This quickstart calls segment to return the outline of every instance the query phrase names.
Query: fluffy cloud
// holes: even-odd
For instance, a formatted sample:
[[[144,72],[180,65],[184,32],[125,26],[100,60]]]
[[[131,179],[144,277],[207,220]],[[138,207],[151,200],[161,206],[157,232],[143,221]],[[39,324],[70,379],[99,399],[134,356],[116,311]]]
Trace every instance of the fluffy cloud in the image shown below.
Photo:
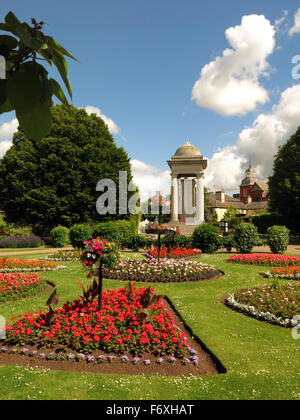
[[[300,123],[300,106],[299,102],[300,90],[300,84],[289,88],[282,92],[279,102],[273,106],[272,111],[268,114],[260,114],[255,120],[252,126],[241,131],[236,145],[232,146],[227,146],[215,153],[209,161],[205,179],[206,185],[213,191],[221,187],[227,190],[238,190],[238,186],[244,174],[244,170],[249,161],[255,169],[259,178],[265,179],[272,174],[274,156],[277,152],[280,145],[284,144],[297,129]]]
[[[292,28],[290,28],[289,33],[291,36],[296,33],[300,32],[300,7],[295,14],[294,17],[294,24]]]
[[[266,103],[269,99],[268,92],[259,84],[259,77],[268,75],[269,64],[267,61],[268,56],[274,51],[275,45],[275,30],[269,21],[262,15],[251,15],[249,16],[244,16],[239,26],[228,28],[225,33],[226,38],[231,47],[224,50],[222,55],[203,67],[200,77],[194,85],[192,92],[192,100],[195,100],[198,106],[211,109],[223,115],[229,116],[234,115],[243,115],[254,110],[260,104]]]
[[[141,200],[144,201],[151,197],[155,195],[156,191],[160,191],[164,195],[170,194],[170,173],[168,170],[164,171],[159,171],[159,169],[155,167],[138,160],[131,160],[131,164],[133,176],[133,181],[139,188],[140,192]]]
[[[118,134],[120,131],[120,129],[112,119],[103,114],[99,108],[92,106],[86,106],[85,109],[88,114],[88,115],[95,114],[103,120],[106,124],[111,134]]]
[[[8,149],[11,147],[12,143],[11,139],[15,131],[17,131],[18,125],[18,121],[17,119],[13,119],[12,121],[4,123],[0,126],[0,158],[4,156]]]

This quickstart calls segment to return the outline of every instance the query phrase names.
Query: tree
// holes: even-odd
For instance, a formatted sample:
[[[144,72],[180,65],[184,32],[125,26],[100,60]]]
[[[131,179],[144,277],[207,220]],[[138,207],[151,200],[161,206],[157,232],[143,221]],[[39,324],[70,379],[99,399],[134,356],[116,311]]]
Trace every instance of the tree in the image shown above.
[[[38,22],[32,17],[32,27],[25,22],[21,23],[13,13],[9,12],[6,16],[4,23],[0,23],[0,29],[13,35],[0,35],[0,54],[5,60],[5,78],[0,74],[0,114],[15,110],[21,128],[30,138],[40,139],[49,133],[52,121],[51,108],[53,104],[51,96],[55,95],[63,104],[68,105],[67,100],[61,87],[55,79],[48,77],[48,73],[44,67],[36,61],[41,60],[46,61],[50,66],[54,65],[59,72],[71,98],[73,93],[67,76],[67,65],[64,55],[76,59],[51,37],[46,35],[41,31],[45,22]]]
[[[269,195],[270,199],[269,206],[270,210],[284,217],[286,221],[286,225],[292,230],[296,232],[300,232],[300,224],[299,220],[300,206],[300,126],[295,134],[291,136],[287,143],[280,147],[275,157],[273,169],[273,175],[269,177]]]
[[[109,178],[116,183],[118,197],[119,171],[126,171],[128,175],[128,184],[132,178],[128,155],[122,147],[117,147],[103,120],[94,114],[88,116],[85,110],[71,106],[57,105],[52,109],[53,123],[49,135],[41,140],[30,139],[21,131],[15,133],[12,146],[0,162],[0,206],[6,215],[6,220],[29,224],[39,224],[49,228],[59,225],[69,226],[75,223],[111,219],[112,217],[100,216],[96,210],[96,202],[101,193],[96,191],[97,182],[102,179]]]

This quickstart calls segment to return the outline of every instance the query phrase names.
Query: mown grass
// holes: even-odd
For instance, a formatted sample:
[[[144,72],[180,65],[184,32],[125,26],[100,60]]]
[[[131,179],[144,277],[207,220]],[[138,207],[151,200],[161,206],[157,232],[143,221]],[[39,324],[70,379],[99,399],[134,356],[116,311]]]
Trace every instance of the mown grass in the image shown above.
[[[265,268],[252,266],[227,263],[228,254],[204,255],[199,259],[216,266],[226,274],[219,279],[197,283],[153,284],[158,293],[168,295],[186,322],[194,332],[221,361],[227,369],[227,374],[197,377],[179,377],[100,375],[84,373],[53,371],[45,371],[38,369],[0,365],[1,399],[109,399],[113,400],[130,399],[172,399],[176,400],[193,399],[300,399],[300,340],[293,340],[290,330],[268,324],[243,315],[228,308],[221,303],[222,298],[235,290],[264,283],[272,283],[272,279],[263,279],[259,274]],[[77,298],[81,293],[75,281],[86,277],[79,262],[66,262],[68,271],[44,273],[44,277],[56,283],[61,303]],[[0,305],[0,314],[8,319],[21,313],[43,309],[48,296],[43,293],[23,300]],[[112,280],[104,280],[104,288],[119,288],[123,283]],[[125,253],[121,257],[126,258],[132,255]]]

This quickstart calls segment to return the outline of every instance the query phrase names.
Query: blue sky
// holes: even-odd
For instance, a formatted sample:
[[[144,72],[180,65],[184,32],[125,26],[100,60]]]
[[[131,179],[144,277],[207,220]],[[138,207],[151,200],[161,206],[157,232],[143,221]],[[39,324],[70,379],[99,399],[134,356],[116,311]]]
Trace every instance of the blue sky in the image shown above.
[[[265,167],[259,156],[247,156],[246,149],[233,150],[243,130],[252,126],[258,115],[271,115],[273,106],[280,103],[282,92],[298,83],[291,75],[291,58],[300,53],[300,35],[297,30],[290,36],[288,32],[294,26],[294,16],[300,6],[298,1],[216,1],[208,2],[192,0],[118,0],[102,1],[87,0],[83,2],[65,0],[46,2],[27,0],[23,2],[11,0],[1,2],[0,9],[1,21],[10,9],[21,19],[29,21],[31,17],[45,21],[44,32],[54,37],[78,59],[79,63],[69,61],[69,76],[73,90],[73,104],[78,107],[92,106],[99,108],[104,115],[112,119],[119,129],[118,133],[114,132],[115,141],[124,147],[133,160],[141,163],[136,169],[138,178],[143,163],[146,173],[152,165],[153,173],[166,179],[167,161],[179,146],[189,141],[200,149],[203,155],[210,159],[216,158],[214,171],[210,176],[209,184],[211,189],[216,185],[231,191],[246,163],[250,158],[262,178],[270,174],[270,158]],[[232,48],[225,36],[225,30],[241,25],[242,17],[261,14],[275,28],[273,39],[275,44],[262,60],[269,64],[257,75],[250,75],[268,95],[268,99],[259,101],[247,112],[227,115],[205,105],[199,106],[195,100],[191,100],[193,86],[199,78],[202,68],[222,55],[225,49]],[[222,157],[215,153],[236,153],[237,170],[232,174],[232,182],[226,181],[222,186],[222,175],[215,175],[217,163]],[[14,118],[13,114],[0,115],[0,126]],[[290,133],[296,124],[294,120],[286,133]],[[0,132],[0,141],[9,141]],[[281,138],[274,143],[274,147],[283,142]],[[264,31],[260,42],[265,43]]]

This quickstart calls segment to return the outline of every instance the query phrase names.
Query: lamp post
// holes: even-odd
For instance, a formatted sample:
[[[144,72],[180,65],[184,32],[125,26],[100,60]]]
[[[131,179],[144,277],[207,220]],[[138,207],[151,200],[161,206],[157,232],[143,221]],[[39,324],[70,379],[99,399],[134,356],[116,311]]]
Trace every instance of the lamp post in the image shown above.
[[[228,234],[228,221],[227,221],[224,219],[222,219],[219,223],[220,231],[221,229],[222,236],[227,236]]]

